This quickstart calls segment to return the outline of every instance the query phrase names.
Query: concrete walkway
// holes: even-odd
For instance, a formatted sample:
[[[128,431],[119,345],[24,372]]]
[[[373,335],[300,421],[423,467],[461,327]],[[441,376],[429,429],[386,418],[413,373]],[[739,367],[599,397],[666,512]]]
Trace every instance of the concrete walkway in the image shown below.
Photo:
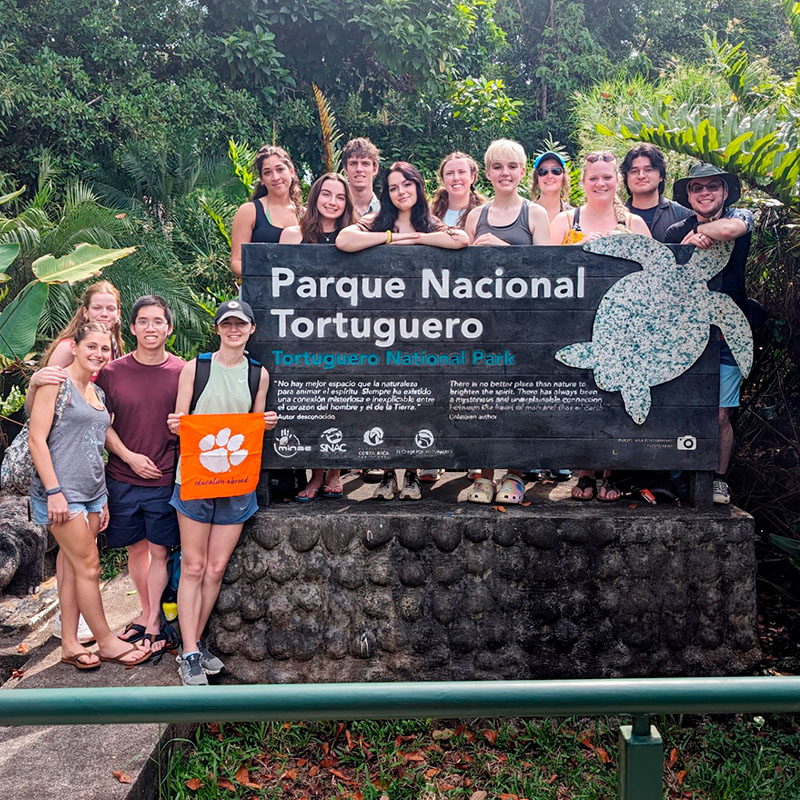
[[[51,726],[0,728],[0,799],[12,800],[142,800],[156,796],[159,768],[163,768],[168,742],[179,735],[186,735],[188,729],[176,730],[174,726],[144,725]],[[21,643],[2,642],[1,650],[17,652],[22,643],[30,647],[30,659],[25,663],[19,653],[16,667],[23,671],[22,678],[10,678],[2,687],[5,692],[18,688],[49,688],[172,685],[179,683],[174,656],[166,654],[157,666],[148,662],[132,670],[113,664],[104,664],[96,671],[81,671],[60,663],[60,641],[50,635],[51,625],[49,619],[45,625],[29,633]],[[103,588],[104,604],[112,630],[120,629],[139,612],[138,602],[128,575],[120,575]],[[112,775],[116,770],[130,776],[132,784],[122,784]],[[47,592],[53,588],[45,585],[41,591]]]

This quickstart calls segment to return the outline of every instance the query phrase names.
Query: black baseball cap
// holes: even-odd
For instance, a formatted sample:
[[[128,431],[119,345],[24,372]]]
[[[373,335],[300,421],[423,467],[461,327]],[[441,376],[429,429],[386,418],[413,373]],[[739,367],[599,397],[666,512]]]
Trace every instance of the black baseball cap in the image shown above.
[[[230,317],[235,317],[247,322],[254,324],[255,320],[252,309],[248,303],[238,300],[230,300],[221,304],[216,311],[215,316],[215,324],[219,324],[223,320]]]

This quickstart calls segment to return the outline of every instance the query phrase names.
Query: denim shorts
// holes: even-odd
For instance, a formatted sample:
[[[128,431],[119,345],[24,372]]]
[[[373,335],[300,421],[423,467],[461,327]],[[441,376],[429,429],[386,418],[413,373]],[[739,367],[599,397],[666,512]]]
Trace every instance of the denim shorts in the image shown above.
[[[227,525],[242,524],[257,512],[258,508],[255,491],[241,496],[206,499],[188,500],[184,501],[180,499],[180,485],[176,484],[169,504],[183,515],[193,520],[200,522],[219,525]]]
[[[179,546],[180,540],[176,514],[170,503],[172,492],[172,486],[138,486],[129,484],[107,477],[107,482],[110,523],[105,535],[108,547],[115,548],[127,547],[145,539],[151,543],[170,548]]]
[[[740,402],[740,388],[742,380],[742,374],[738,366],[720,363],[719,407],[724,408],[734,408],[739,406]]]
[[[80,502],[68,503],[70,515],[70,520],[76,517],[81,513],[85,514],[88,524],[88,513],[99,513],[103,508],[107,501],[107,496],[103,495],[102,497],[96,500],[88,502]],[[33,512],[33,519],[36,524],[46,525],[50,524],[48,517],[48,512],[47,501],[32,497],[30,499]]]

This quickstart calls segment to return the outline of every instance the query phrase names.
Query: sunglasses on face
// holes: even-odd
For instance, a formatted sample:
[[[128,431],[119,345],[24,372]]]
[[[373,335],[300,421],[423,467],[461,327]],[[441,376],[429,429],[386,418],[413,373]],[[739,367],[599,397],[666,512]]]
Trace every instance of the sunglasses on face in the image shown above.
[[[723,188],[723,182],[716,180],[718,181],[711,181],[705,184],[696,183],[690,184],[687,188],[688,192],[693,194],[700,193],[704,190],[706,190],[713,193],[719,191]]]
[[[617,160],[615,154],[607,152],[605,153],[591,153],[585,157],[585,161],[589,163],[596,163],[601,160],[607,163],[614,162]]]
[[[537,175],[542,178],[548,174],[553,174],[554,176],[558,176],[562,175],[564,171],[562,167],[558,166],[547,168],[549,167],[539,167],[537,170]]]

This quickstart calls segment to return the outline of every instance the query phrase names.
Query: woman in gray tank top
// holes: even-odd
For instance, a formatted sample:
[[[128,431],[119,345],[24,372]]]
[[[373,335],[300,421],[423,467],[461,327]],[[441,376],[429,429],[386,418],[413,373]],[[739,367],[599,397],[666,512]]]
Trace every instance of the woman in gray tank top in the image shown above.
[[[550,232],[547,212],[540,206],[521,197],[517,190],[525,174],[526,157],[524,149],[518,142],[502,139],[491,142],[484,156],[486,173],[494,189],[494,198],[484,206],[473,209],[467,218],[466,229],[472,245],[479,246],[495,246],[549,244]],[[493,478],[495,469],[483,469],[467,494],[467,501],[485,504],[495,501],[507,504],[519,504],[524,500],[525,486],[521,469],[508,469],[496,487]]]
[[[99,587],[99,558],[95,537],[108,523],[103,451],[106,433],[110,420],[102,391],[92,383],[92,378],[112,357],[112,337],[107,328],[99,323],[87,323],[78,329],[71,345],[74,360],[65,370],[67,377],[62,385],[43,385],[35,395],[29,427],[29,443],[35,471],[31,481],[31,498],[35,522],[49,526],[64,555],[64,570],[58,586],[62,623],[62,661],[81,670],[96,669],[102,661],[119,663],[129,668],[149,659],[150,653],[117,638],[110,629],[104,613]],[[77,641],[78,619],[81,612],[98,644],[98,654],[90,653]],[[55,409],[58,396],[63,412],[55,424]]]

